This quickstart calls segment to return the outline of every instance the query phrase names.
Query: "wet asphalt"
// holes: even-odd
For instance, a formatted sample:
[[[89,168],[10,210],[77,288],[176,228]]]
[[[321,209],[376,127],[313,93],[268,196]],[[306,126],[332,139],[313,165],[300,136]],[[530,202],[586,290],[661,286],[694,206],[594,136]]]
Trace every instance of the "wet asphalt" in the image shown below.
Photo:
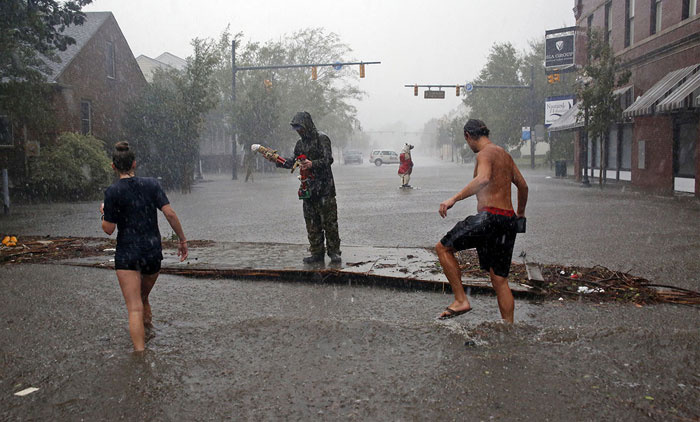
[[[113,271],[52,265],[0,266],[0,420],[434,420],[695,420],[700,417],[700,309],[674,305],[639,306],[569,301],[517,301],[514,327],[500,323],[494,296],[472,295],[473,312],[451,321],[433,319],[452,299],[449,294],[318,283],[195,279],[162,275],[151,297],[156,333],[144,355],[132,355],[126,322],[126,310]],[[556,180],[546,171],[526,172],[531,194],[527,234],[518,238],[515,252],[526,251],[528,260],[577,265],[601,264],[668,284],[699,289],[700,207],[695,199],[641,195],[621,186],[583,189],[569,180]],[[469,181],[473,167],[417,159],[412,184],[420,189],[399,191],[395,166],[335,166],[341,237],[345,244],[383,246],[431,246],[454,224],[476,208],[472,199],[457,205],[443,221],[437,214],[437,205]],[[297,180],[284,173],[257,175],[254,183],[230,182],[228,175],[210,176],[187,195],[168,193],[190,239],[306,243],[300,202],[296,199]],[[22,234],[101,236],[96,203],[21,205],[8,217],[0,217],[0,231]],[[22,398],[12,394],[32,385],[40,390]],[[163,220],[162,235],[170,234]]]

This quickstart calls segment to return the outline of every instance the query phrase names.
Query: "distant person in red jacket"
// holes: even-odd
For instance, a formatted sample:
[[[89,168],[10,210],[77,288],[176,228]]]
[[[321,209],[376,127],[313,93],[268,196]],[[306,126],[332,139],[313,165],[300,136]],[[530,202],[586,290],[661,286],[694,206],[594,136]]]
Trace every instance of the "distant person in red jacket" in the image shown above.
[[[409,188],[411,187],[409,183],[411,174],[412,173],[413,163],[410,151],[415,147],[407,143],[404,146],[400,155],[400,165],[398,170],[398,174],[401,178],[402,183],[401,188]]]

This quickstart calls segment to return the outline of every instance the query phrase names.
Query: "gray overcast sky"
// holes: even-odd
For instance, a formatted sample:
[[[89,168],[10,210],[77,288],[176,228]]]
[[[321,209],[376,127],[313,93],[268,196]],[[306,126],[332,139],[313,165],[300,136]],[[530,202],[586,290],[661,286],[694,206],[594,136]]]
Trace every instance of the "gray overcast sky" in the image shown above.
[[[96,0],[84,11],[111,11],[115,16],[135,56],[142,54],[155,57],[166,51],[184,58],[191,54],[190,41],[194,38],[218,37],[229,23],[233,33],[242,31],[246,40],[265,42],[272,39],[276,40],[303,28],[322,27],[339,35],[342,41],[351,47],[354,58],[366,61],[382,61],[380,65],[367,66],[366,78],[358,80],[360,87],[369,95],[358,105],[358,116],[365,130],[380,130],[402,120],[408,130],[420,130],[428,119],[441,116],[458,106],[461,101],[450,88],[444,100],[427,100],[414,96],[411,88],[403,88],[404,83],[463,84],[477,76],[493,44],[510,41],[519,51],[527,49],[529,40],[544,37],[545,30],[574,25],[573,0],[344,0],[333,1],[313,0],[270,0],[266,1],[236,0]]]

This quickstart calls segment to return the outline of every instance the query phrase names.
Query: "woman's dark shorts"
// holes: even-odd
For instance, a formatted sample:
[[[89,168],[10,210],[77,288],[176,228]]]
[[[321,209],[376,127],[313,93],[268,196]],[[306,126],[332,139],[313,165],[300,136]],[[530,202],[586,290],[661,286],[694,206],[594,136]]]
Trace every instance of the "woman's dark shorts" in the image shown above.
[[[126,270],[139,271],[145,275],[151,275],[159,272],[161,268],[161,262],[163,258],[161,250],[142,251],[137,248],[127,248],[117,250],[115,257],[115,270]]]
[[[492,214],[485,211],[482,211],[456,224],[441,240],[441,245],[453,248],[458,251],[467,249],[476,248],[478,253],[481,268],[486,271],[493,269],[495,275],[507,277],[509,273],[516,234],[515,227],[516,217]]]

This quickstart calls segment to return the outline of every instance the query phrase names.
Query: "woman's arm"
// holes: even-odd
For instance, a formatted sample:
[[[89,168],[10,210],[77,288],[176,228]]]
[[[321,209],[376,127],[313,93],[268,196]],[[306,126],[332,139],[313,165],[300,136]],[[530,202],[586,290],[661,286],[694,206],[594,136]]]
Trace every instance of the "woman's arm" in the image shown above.
[[[181,224],[175,212],[169,204],[165,204],[161,210],[166,218],[171,227],[175,232],[179,239],[178,248],[178,254],[181,262],[187,258],[188,254],[188,250],[187,241],[184,234]]]
[[[115,223],[104,220],[104,203],[101,203],[100,209],[102,222],[101,225],[104,232],[109,235],[113,234],[116,228],[116,224]]]

